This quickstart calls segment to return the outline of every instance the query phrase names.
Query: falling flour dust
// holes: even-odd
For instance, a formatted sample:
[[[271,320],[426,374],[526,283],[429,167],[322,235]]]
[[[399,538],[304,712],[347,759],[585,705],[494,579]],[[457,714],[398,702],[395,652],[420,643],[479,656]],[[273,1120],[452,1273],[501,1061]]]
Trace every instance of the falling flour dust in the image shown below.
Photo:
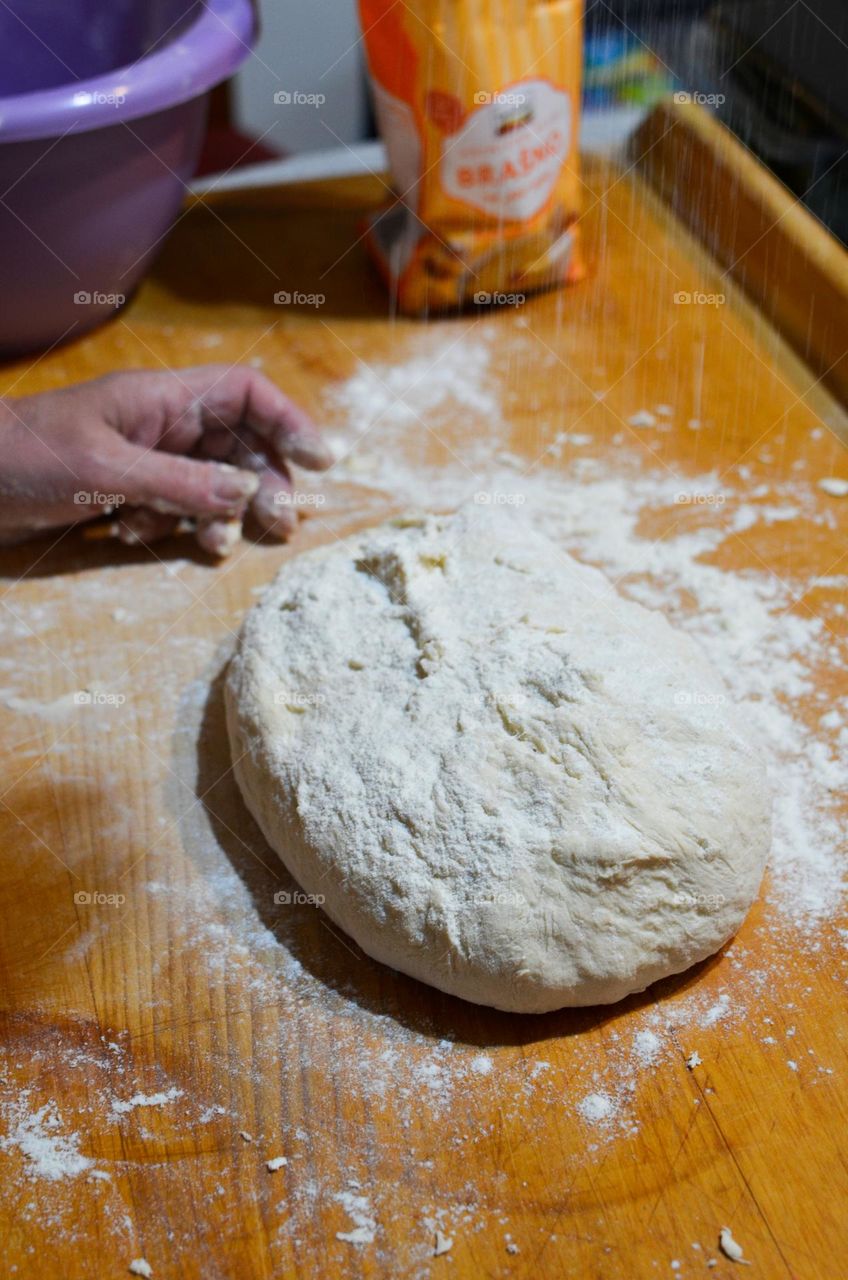
[[[327,1213],[339,1250],[382,1249],[403,1206],[391,1186],[359,1183],[339,1170],[334,1135],[286,1125],[264,1133],[255,1115],[235,1114],[231,1098],[247,1072],[256,1090],[282,1070],[306,1073],[316,1087],[344,1094],[353,1106],[391,1116],[401,1162],[419,1172],[434,1160],[417,1127],[423,1118],[443,1149],[462,1155],[493,1141],[491,1120],[468,1124],[467,1115],[499,1113],[500,1125],[518,1124],[527,1142],[543,1134],[552,1108],[570,1112],[585,1132],[586,1161],[599,1145],[626,1141],[638,1131],[636,1100],[641,1080],[676,1070],[694,1085],[708,1065],[711,1035],[753,1036],[811,1082],[832,1073],[803,1043],[806,989],[786,956],[801,951],[816,964],[821,930],[842,903],[845,875],[844,838],[836,806],[848,787],[848,696],[825,699],[816,678],[843,659],[827,618],[844,619],[846,577],[822,577],[817,612],[795,607],[807,584],[756,565],[734,573],[720,565],[723,543],[793,518],[812,530],[834,519],[813,473],[753,483],[749,471],[679,477],[660,465],[645,471],[633,433],[623,432],[603,458],[592,456],[593,436],[560,421],[540,422],[540,456],[529,461],[511,452],[510,399],[500,388],[485,323],[463,337],[433,327],[385,366],[360,364],[348,381],[328,389],[325,407],[338,462],[327,477],[317,534],[337,534],[405,507],[447,510],[468,499],[518,504],[568,551],[605,571],[626,596],[658,609],[697,639],[724,677],[767,755],[775,800],[774,846],[764,890],[767,914],[729,947],[711,980],[638,1007],[592,1036],[569,1036],[567,1070],[539,1047],[503,1057],[498,1046],[471,1045],[357,1000],[355,979],[329,984],[304,961],[296,942],[315,908],[295,904],[272,920],[263,915],[201,806],[186,806],[182,785],[195,792],[194,761],[210,684],[238,627],[243,608],[217,603],[213,626],[190,634],[178,622],[210,585],[208,569],[185,559],[76,572],[73,587],[79,614],[107,613],[126,638],[121,652],[98,653],[97,687],[108,691],[132,660],[154,662],[156,697],[133,707],[133,717],[77,705],[73,691],[92,688],[92,673],[69,651],[67,685],[41,704],[35,695],[44,653],[32,636],[57,650],[62,644],[59,609],[16,589],[5,618],[0,697],[18,721],[22,765],[40,762],[48,737],[53,781],[75,776],[76,756],[66,737],[79,715],[99,715],[103,833],[113,849],[130,848],[135,817],[124,808],[114,760],[123,746],[134,751],[139,785],[152,796],[172,787],[135,883],[148,911],[168,921],[169,949],[210,993],[234,988],[257,1009],[274,1008],[275,1016],[256,1023],[251,1064],[220,1058],[191,1093],[182,1081],[137,1070],[126,1038],[63,1050],[65,1079],[85,1083],[86,1102],[71,1115],[47,1087],[30,1088],[28,1073],[48,1066],[54,1050],[4,1051],[0,1106],[0,1153],[18,1158],[23,1186],[42,1184],[53,1200],[32,1201],[23,1214],[52,1214],[64,1236],[77,1238],[73,1204],[59,1200],[67,1183],[87,1177],[127,1258],[138,1256],[140,1244],[112,1183],[123,1169],[120,1153],[107,1166],[87,1155],[93,1130],[118,1153],[117,1138],[126,1125],[142,1143],[152,1118],[178,1143],[186,1130],[215,1133],[217,1147],[254,1160],[279,1208],[278,1241],[302,1242],[317,1212]],[[518,1223],[470,1182],[461,1197],[438,1196],[415,1207],[414,1247],[422,1269],[432,1260],[435,1244],[482,1232],[499,1232],[505,1251],[518,1252]],[[65,965],[86,964],[117,926],[108,914],[90,912],[55,952]],[[668,429],[675,406],[631,405],[640,440]],[[168,954],[154,956],[146,1007],[167,1017]],[[170,638],[152,658],[132,627],[141,614]],[[679,417],[701,436],[716,430],[690,404]],[[280,552],[265,545],[255,550],[272,577]],[[721,505],[679,501],[682,493],[721,496]],[[522,360],[522,328],[516,320],[512,360]],[[645,524],[665,510],[670,517],[650,537]],[[175,876],[184,849],[191,849],[191,863]],[[236,1231],[240,1204],[233,1200],[230,1219]]]

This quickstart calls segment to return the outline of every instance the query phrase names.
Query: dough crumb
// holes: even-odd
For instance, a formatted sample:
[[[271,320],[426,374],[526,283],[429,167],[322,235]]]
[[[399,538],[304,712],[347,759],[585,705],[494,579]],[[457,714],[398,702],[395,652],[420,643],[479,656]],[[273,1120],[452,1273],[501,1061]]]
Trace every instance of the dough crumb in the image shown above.
[[[685,1064],[689,1071],[693,1071],[698,1066],[702,1064],[702,1060],[699,1054],[695,1051],[688,1056]]]
[[[288,1162],[287,1157],[283,1156],[278,1156],[266,1161],[266,1166],[269,1172],[275,1172],[283,1167],[287,1166]]]
[[[143,1258],[139,1258],[132,1261],[129,1265],[128,1269],[131,1274],[143,1277],[147,1280],[153,1276],[153,1270],[149,1263]]]
[[[656,425],[656,418],[653,414],[646,410],[641,410],[629,417],[628,421],[630,425],[637,428],[652,427]]]
[[[735,1262],[745,1265],[752,1265],[743,1255],[743,1249],[733,1237],[731,1230],[726,1226],[721,1228],[719,1239],[719,1247],[726,1257]]]
[[[204,535],[203,546],[210,554],[223,558],[229,557],[241,540],[242,532],[242,522],[240,518],[228,520],[217,520],[206,524],[203,529]]]
[[[356,1245],[372,1243],[374,1238],[373,1230],[366,1226],[361,1226],[355,1228],[349,1232],[336,1232],[336,1238],[341,1241]]]
[[[442,1232],[437,1230],[435,1234],[433,1252],[433,1256],[437,1257],[447,1253],[451,1250],[453,1243],[453,1239],[444,1235]]]
[[[848,480],[842,478],[832,477],[827,477],[818,480],[818,487],[827,494],[834,497],[843,497],[848,496]]]
[[[244,1141],[250,1143],[254,1141],[252,1135],[245,1131],[240,1131],[239,1135]]]

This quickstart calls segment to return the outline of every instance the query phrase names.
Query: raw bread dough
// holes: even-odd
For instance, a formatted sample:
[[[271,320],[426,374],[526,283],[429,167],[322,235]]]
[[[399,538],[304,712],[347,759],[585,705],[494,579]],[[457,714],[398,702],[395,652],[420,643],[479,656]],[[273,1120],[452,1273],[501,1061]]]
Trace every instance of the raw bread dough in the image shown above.
[[[308,894],[323,895],[324,909],[369,955],[452,994],[506,1010],[532,1012],[615,1001],[711,954],[735,932],[756,894],[769,845],[770,807],[763,765],[745,737],[725,686],[691,639],[671,628],[661,614],[622,599],[602,573],[576,562],[519,516],[472,506],[453,516],[406,517],[291,561],[248,616],[228,677],[227,704],[235,773],[249,807],[270,843]]]

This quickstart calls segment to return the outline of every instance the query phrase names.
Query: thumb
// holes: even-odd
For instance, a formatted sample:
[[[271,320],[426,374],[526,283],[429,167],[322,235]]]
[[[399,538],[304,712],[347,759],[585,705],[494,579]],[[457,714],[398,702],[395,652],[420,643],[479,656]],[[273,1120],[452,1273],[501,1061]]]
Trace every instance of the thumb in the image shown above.
[[[259,478],[255,473],[237,468],[225,463],[193,459],[152,449],[146,450],[128,442],[120,449],[125,469],[117,482],[124,501],[130,505],[147,507],[161,513],[188,516],[232,515],[240,512],[259,487]]]

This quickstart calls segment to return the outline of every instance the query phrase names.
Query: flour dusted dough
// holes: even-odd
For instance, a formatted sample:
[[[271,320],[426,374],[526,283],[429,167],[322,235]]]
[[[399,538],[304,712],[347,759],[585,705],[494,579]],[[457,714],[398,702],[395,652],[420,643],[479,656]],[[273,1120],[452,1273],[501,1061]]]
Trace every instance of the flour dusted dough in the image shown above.
[[[324,895],[326,913],[373,957],[456,996],[506,1010],[532,1012],[615,1001],[711,954],[737,929],[757,891],[769,844],[769,805],[763,766],[746,740],[723,682],[687,636],[672,629],[662,615],[622,599],[602,574],[573,560],[522,518],[474,506],[453,516],[407,517],[297,558],[286,566],[248,618],[227,681],[228,718],[236,778],[264,834],[307,893]]]

